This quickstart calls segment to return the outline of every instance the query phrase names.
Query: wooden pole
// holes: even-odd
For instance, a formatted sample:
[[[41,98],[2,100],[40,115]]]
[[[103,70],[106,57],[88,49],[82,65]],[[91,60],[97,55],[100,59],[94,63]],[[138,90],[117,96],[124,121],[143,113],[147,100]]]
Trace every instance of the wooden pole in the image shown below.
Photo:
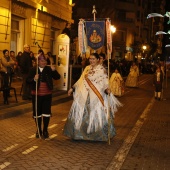
[[[92,14],[93,12],[94,21],[96,21],[96,15],[95,15],[97,12],[95,8],[95,5],[93,5],[93,9]]]
[[[110,128],[111,124],[110,111],[110,94],[108,94],[108,105],[107,109],[108,117],[108,143],[110,146]],[[110,53],[108,49],[108,83],[109,85],[110,75],[110,63],[109,65]],[[110,89],[110,84],[109,87]],[[109,47],[109,44],[108,45]]]
[[[38,125],[38,118],[37,107],[37,103],[38,89],[38,80],[36,80],[36,89],[35,100],[35,104],[36,118],[36,122],[37,130],[39,138],[41,138],[41,137]],[[37,55],[36,60],[37,64],[36,62],[36,76],[38,73],[38,59],[39,55]],[[38,49],[38,48],[37,47],[37,49]]]

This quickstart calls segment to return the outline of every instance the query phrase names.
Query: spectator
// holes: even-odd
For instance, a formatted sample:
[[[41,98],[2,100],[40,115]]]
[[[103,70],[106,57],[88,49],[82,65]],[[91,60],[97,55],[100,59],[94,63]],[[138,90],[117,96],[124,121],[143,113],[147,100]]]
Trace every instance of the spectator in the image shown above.
[[[3,51],[3,57],[1,59],[1,65],[2,63],[1,69],[2,75],[4,79],[4,83],[3,86],[6,87],[10,87],[11,85],[13,71],[13,67],[15,63],[13,60],[9,55],[9,51],[6,49],[4,50]],[[8,91],[8,97],[10,97],[10,93]]]
[[[31,50],[30,52],[31,62],[32,62],[32,66],[35,66],[36,64],[36,57],[35,59],[34,54]]]
[[[47,52],[46,59],[47,57],[47,65],[53,65],[54,64],[54,60],[51,52]]]
[[[23,85],[23,90],[22,99],[25,100],[30,100],[31,98],[31,94],[30,85],[26,83],[26,81],[29,71],[31,68],[32,67],[32,63],[30,55],[30,46],[27,44],[25,44],[24,47],[24,51],[20,59],[20,64],[22,76],[23,82],[22,87]]]
[[[20,53],[19,51],[16,57],[17,68],[16,69],[17,78],[22,79],[21,70],[20,65],[20,61],[22,54],[21,50]]]

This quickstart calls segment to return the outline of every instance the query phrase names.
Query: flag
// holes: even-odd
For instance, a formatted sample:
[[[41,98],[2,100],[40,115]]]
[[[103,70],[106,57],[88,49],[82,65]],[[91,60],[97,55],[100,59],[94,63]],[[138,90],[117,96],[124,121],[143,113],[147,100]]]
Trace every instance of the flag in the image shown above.
[[[109,19],[107,19],[106,22],[106,27],[107,41],[107,52],[109,56],[110,57],[109,53],[110,55],[112,51],[112,35],[110,27],[111,29],[111,23]]]
[[[78,35],[79,49],[81,54],[86,52],[86,37],[84,27],[84,20],[82,19],[80,19],[78,26]]]
[[[105,31],[105,22],[103,21],[87,21],[85,22],[86,30],[87,42],[88,46],[89,46],[94,50],[96,50],[102,47],[103,45],[104,47]]]

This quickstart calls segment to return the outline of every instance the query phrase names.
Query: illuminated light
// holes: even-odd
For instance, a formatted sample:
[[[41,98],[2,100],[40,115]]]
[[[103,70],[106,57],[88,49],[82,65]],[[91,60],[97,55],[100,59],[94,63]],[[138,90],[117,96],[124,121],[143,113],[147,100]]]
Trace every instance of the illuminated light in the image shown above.
[[[168,17],[170,17],[170,12],[166,12],[165,16]]]
[[[116,31],[116,27],[112,25],[111,24],[110,31],[111,29],[112,33],[115,33]]]
[[[72,3],[72,0],[69,0],[69,6],[70,4],[73,8],[75,5],[75,3]]]
[[[148,14],[147,19],[149,18],[156,17],[164,17],[164,16],[158,13],[150,13],[152,14]]]
[[[147,47],[145,45],[142,47],[144,51],[145,49],[146,51]]]
[[[156,35],[164,34],[168,34],[167,33],[162,31],[158,31],[157,33],[156,31]]]
[[[72,5],[72,0],[69,0],[69,5]]]

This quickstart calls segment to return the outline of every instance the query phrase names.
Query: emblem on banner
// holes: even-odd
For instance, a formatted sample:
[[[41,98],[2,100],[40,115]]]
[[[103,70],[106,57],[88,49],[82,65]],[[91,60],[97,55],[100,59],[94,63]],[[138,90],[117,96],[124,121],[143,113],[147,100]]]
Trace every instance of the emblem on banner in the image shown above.
[[[96,30],[93,30],[93,32],[90,37],[90,39],[89,37],[90,42],[94,43],[98,43],[101,42],[102,38],[100,35],[99,36]]]
[[[96,50],[100,48],[104,45],[105,33],[105,22],[103,21],[87,21],[85,22],[86,26],[86,31],[87,39],[88,47],[89,45],[92,49]]]

